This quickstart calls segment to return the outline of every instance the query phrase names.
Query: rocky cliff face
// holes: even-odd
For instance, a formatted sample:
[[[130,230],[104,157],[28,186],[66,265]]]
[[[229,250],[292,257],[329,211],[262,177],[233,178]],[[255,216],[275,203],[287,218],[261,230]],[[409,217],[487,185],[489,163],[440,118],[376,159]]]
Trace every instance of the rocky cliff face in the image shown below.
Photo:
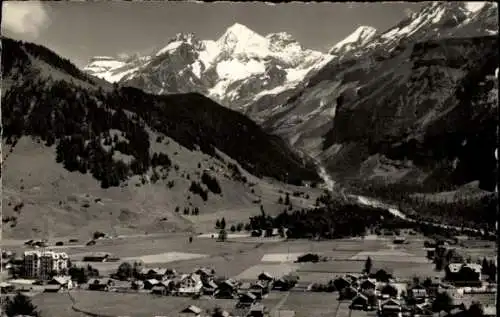
[[[494,170],[493,157],[497,87],[493,80],[498,58],[496,36],[489,36],[498,24],[496,16],[497,5],[489,2],[481,6],[472,6],[466,3],[433,3],[354,50],[352,58],[334,59],[308,79],[304,86],[282,97],[287,100],[273,108],[261,122],[267,129],[285,137],[296,147],[322,160],[337,179],[346,181],[371,180],[383,183],[406,183],[427,188],[458,184],[477,179],[490,190]],[[482,163],[465,153],[473,149],[476,156],[482,154]],[[436,184],[436,178],[442,178],[446,184]]]

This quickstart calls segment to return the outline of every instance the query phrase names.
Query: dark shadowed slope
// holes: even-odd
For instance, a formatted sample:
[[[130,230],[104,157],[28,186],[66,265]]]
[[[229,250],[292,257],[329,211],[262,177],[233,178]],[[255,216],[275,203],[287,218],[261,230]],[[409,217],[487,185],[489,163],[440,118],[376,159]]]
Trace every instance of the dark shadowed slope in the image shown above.
[[[74,165],[75,169],[97,168],[96,156],[89,153],[99,147],[98,137],[109,133],[113,128],[122,131],[128,136],[129,146],[117,140],[107,140],[117,143],[113,149],[135,157],[130,167],[134,174],[146,171],[151,165],[148,140],[145,127],[149,126],[173,139],[189,150],[198,147],[205,153],[213,156],[215,147],[238,161],[252,174],[285,180],[288,174],[296,180],[303,179],[312,180],[318,178],[313,165],[305,166],[299,156],[292,152],[281,139],[264,133],[257,125],[245,116],[225,108],[198,94],[189,94],[166,96],[154,96],[133,88],[120,88],[116,86],[108,92],[95,84],[89,76],[80,72],[71,64],[43,47],[4,39],[4,54],[2,59],[4,74],[11,83],[7,85],[4,97],[5,104],[3,118],[5,127],[4,136],[9,142],[14,142],[16,137],[27,135],[38,136],[50,145],[59,140],[57,148],[72,157],[61,157],[68,165]],[[126,166],[120,166],[115,168],[119,179],[126,177]],[[87,88],[75,86],[74,81],[81,81],[92,86]],[[54,76],[55,70],[59,71],[59,76],[67,75],[65,79]],[[102,173],[96,171],[95,176],[99,179]],[[66,144],[60,139],[65,139],[73,145]],[[124,110],[134,112],[126,114]]]

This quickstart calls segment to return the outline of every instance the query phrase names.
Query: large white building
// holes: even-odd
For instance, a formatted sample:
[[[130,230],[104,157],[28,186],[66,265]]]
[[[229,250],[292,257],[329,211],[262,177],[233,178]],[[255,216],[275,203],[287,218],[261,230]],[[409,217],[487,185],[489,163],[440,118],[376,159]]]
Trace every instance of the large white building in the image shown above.
[[[51,251],[26,251],[24,254],[24,263],[25,275],[28,277],[46,279],[50,278],[50,274],[59,274],[68,269],[69,258],[67,254],[63,252],[60,253]]]

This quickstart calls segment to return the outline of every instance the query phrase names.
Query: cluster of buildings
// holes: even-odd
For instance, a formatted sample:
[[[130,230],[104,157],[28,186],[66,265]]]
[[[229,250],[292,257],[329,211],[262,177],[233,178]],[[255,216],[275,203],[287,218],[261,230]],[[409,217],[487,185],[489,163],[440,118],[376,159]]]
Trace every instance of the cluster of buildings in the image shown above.
[[[414,317],[427,316],[434,316],[432,309],[432,305],[438,293],[445,292],[450,293],[455,288],[450,285],[442,283],[439,278],[429,279],[423,283],[417,281],[411,282],[397,282],[393,278],[383,281],[375,278],[371,278],[367,275],[353,275],[351,274],[335,278],[331,283],[335,290],[339,292],[341,300],[351,300],[350,309],[354,310],[377,311],[379,317],[393,317],[410,316]],[[458,266],[452,266],[455,270],[449,274],[457,274],[463,269],[474,273],[475,278],[481,269],[478,265],[462,264]],[[463,304],[453,304],[450,311],[447,316],[466,316],[467,310]],[[496,316],[496,309],[493,315],[489,315],[486,309],[484,316]]]
[[[263,317],[266,313],[266,309],[259,301],[272,290],[286,290],[292,287],[297,282],[298,278],[290,277],[285,277],[277,279],[273,278],[269,273],[264,272],[258,275],[256,281],[249,283],[244,283],[230,278],[226,279],[217,278],[213,269],[207,268],[199,268],[190,273],[181,274],[172,269],[160,268],[144,268],[139,272],[134,280],[130,282],[128,288],[140,292],[146,292],[161,296],[187,296],[191,297],[204,296],[208,296],[218,299],[235,299],[236,303],[235,307],[236,315],[241,316]],[[118,290],[118,281],[108,278],[88,280],[88,290],[103,291]],[[201,310],[195,306],[189,306],[185,310],[194,314]]]

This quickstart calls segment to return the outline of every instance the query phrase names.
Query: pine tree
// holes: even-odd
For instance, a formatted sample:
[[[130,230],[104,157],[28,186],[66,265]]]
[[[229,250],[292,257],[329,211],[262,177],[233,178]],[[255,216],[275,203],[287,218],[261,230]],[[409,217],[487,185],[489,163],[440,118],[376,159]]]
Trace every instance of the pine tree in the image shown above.
[[[289,205],[290,204],[290,200],[289,193],[286,193],[285,202],[284,201],[285,205]]]
[[[8,317],[12,317],[20,315],[24,315],[28,316],[37,317],[40,315],[35,305],[33,305],[30,299],[26,296],[20,293],[19,293],[12,299],[7,299],[5,306],[5,312]]]
[[[221,229],[225,229],[226,227],[226,222],[224,217],[223,217],[220,223],[220,227]]]
[[[220,222],[218,218],[216,221],[215,228],[218,229],[219,229],[221,225],[220,226]]]
[[[368,257],[365,263],[365,272],[369,275],[372,268],[372,261],[370,257]]]

